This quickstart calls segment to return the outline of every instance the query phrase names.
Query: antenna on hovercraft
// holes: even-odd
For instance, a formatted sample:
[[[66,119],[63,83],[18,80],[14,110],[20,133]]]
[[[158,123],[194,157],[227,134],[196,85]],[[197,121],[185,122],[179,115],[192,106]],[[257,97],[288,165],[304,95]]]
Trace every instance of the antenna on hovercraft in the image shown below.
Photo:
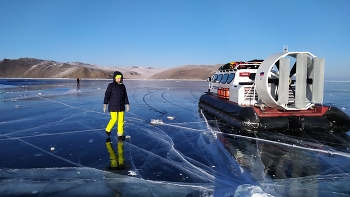
[[[284,45],[283,53],[284,51],[285,53],[288,52],[288,46],[286,45]]]

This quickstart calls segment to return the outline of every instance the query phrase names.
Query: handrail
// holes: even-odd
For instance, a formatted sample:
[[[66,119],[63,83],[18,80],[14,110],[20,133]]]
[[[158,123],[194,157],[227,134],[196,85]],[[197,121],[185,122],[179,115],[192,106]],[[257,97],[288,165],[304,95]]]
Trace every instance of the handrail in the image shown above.
[[[241,104],[242,105],[245,100],[246,100],[248,95],[252,89],[255,85],[255,82],[254,82],[245,95],[244,99]],[[253,95],[254,101],[255,99],[255,87],[254,90]],[[244,86],[243,87],[244,89]]]

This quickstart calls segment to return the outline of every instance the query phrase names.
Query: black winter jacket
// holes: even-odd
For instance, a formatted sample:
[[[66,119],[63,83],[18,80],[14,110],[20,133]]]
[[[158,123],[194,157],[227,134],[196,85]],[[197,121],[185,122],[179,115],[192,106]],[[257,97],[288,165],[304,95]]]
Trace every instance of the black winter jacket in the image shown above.
[[[109,84],[105,93],[104,102],[104,104],[108,104],[108,110],[111,112],[116,112],[125,111],[125,104],[129,104],[128,98],[125,85],[122,82],[118,84],[115,80],[115,76],[119,74],[119,75],[123,75],[120,72],[116,71],[115,73],[114,71],[113,82]]]

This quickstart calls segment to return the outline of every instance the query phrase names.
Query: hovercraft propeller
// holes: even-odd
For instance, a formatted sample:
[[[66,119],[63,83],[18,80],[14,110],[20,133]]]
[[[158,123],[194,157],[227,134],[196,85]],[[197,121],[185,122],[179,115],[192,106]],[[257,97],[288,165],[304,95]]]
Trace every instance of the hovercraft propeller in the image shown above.
[[[323,103],[324,75],[324,58],[317,58],[312,54],[308,52],[280,52],[282,53],[277,53],[270,56],[262,63],[257,71],[255,82],[256,82],[256,90],[259,96],[259,99],[266,105],[272,108],[276,108],[282,110],[296,110],[307,109],[316,103]],[[291,60],[295,62],[290,70],[290,64]],[[290,98],[290,93],[294,96]],[[272,69],[275,66],[277,70]]]

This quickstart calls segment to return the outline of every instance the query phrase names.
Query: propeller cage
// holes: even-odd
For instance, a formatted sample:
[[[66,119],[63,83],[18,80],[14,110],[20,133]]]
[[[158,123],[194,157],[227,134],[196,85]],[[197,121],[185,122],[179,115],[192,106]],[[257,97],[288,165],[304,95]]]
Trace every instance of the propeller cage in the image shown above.
[[[259,102],[265,104],[266,106],[280,110],[303,110],[308,109],[318,103],[323,103],[324,79],[324,70],[325,62],[324,58],[319,58],[308,52],[280,52],[272,55],[265,59],[257,70],[255,81]],[[290,68],[291,62],[295,64]]]

